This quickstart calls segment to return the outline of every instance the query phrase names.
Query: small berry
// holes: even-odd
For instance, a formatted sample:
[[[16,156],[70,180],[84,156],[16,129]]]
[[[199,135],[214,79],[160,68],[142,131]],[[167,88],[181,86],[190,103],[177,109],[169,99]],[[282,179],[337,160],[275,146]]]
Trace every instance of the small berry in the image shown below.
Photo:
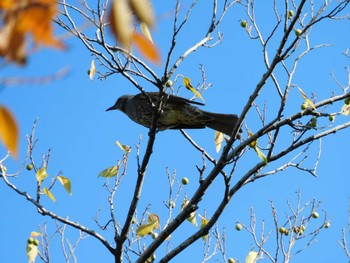
[[[311,215],[313,219],[314,217],[315,219],[319,217],[319,216],[318,212],[314,211],[314,213],[313,211]]]
[[[329,118],[328,118],[330,122],[333,122],[335,120],[335,116],[334,115],[330,115]]]
[[[231,258],[229,258],[228,261],[228,263],[236,263],[235,259]]]
[[[242,224],[238,223],[235,225],[235,228],[237,231],[241,231],[242,229]]]
[[[245,20],[241,20],[240,25],[242,28],[246,28],[248,24],[249,23]]]
[[[33,168],[33,164],[31,163],[27,165],[26,168],[28,171],[32,170]]]
[[[181,181],[183,185],[187,185],[189,182],[188,178],[187,177],[183,177]]]
[[[324,224],[324,228],[329,228],[330,226],[330,222],[325,222]]]
[[[349,97],[345,99],[344,103],[347,105],[349,105],[350,103],[350,97]]]
[[[299,37],[301,35],[302,31],[301,29],[296,29],[295,31],[294,29],[295,35]]]
[[[288,18],[290,18],[294,16],[294,11],[293,10],[289,10],[288,13]]]
[[[167,80],[165,84],[166,87],[172,87],[173,86],[173,82],[171,80]]]

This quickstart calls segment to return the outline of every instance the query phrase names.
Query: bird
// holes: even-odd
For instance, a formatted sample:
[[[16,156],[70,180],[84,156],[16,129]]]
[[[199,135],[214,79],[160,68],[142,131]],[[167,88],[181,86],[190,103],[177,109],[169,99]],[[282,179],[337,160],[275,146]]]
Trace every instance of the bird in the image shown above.
[[[160,96],[159,92],[146,92],[135,95],[124,95],[118,98],[113,106],[109,107],[106,111],[119,110],[126,114],[133,121],[150,129],[152,123],[154,108],[160,97],[162,100],[162,104],[160,114],[157,120],[156,128],[161,131],[169,129],[200,129],[208,127],[212,129],[223,133],[230,136],[238,119],[237,114],[224,114],[205,111],[194,105],[203,106],[203,103],[194,101],[181,97],[165,93]]]

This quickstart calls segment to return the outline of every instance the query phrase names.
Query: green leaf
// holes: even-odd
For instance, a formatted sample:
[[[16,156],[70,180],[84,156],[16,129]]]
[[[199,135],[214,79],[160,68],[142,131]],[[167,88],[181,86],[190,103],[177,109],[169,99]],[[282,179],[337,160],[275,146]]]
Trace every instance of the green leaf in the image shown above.
[[[45,195],[46,195],[54,202],[56,202],[55,198],[51,192],[45,187],[44,187],[43,191]]]
[[[117,166],[112,166],[100,172],[98,176],[104,177],[105,178],[109,178],[113,177],[117,175],[119,171],[119,165],[115,165]]]
[[[259,158],[267,165],[268,163],[268,161],[266,157],[262,151],[257,147],[254,148],[254,149],[256,152]]]
[[[36,172],[36,179],[37,179],[39,183],[43,183],[42,182],[48,175],[46,171],[46,167],[45,166],[41,168]]]
[[[70,195],[72,194],[71,189],[71,184],[70,179],[62,176],[57,176],[57,178],[61,184],[62,184],[65,189],[69,194]]]
[[[117,144],[120,148],[122,150],[127,153],[130,153],[131,151],[131,147],[130,146],[121,144],[119,141],[116,141],[116,146]]]

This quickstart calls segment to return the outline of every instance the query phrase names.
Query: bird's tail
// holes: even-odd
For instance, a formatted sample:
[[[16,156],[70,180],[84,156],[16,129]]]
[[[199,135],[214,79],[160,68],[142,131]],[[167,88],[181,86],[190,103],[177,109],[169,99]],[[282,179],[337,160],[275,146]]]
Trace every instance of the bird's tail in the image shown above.
[[[206,126],[210,128],[223,133],[230,136],[235,126],[238,119],[238,116],[234,114],[225,114],[215,113],[203,111],[203,113],[211,118],[212,120],[206,123]]]

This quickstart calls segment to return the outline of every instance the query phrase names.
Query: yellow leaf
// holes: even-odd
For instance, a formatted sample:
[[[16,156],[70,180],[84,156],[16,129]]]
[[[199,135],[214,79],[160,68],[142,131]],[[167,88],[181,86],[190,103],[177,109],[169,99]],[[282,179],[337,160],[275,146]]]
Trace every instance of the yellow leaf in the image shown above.
[[[26,250],[27,257],[28,259],[28,263],[34,263],[36,258],[38,254],[38,246],[35,246],[37,245],[27,243]]]
[[[1,106],[0,107],[0,138],[3,143],[13,156],[13,157],[17,158],[18,154],[18,140],[19,134],[18,127],[15,120],[13,116],[5,107]]]
[[[34,231],[32,231],[30,236],[33,237],[42,236],[42,234],[38,232]]]
[[[245,260],[245,263],[256,263],[258,255],[258,252],[252,251],[250,251],[247,256]]]
[[[116,145],[118,145],[119,146],[122,151],[123,149],[123,151],[128,153],[131,152],[131,147],[130,146],[121,144],[119,141],[116,141]]]
[[[71,189],[71,184],[70,179],[62,176],[57,176],[57,178],[62,185],[63,185],[65,189],[69,194],[70,195],[72,194]]]
[[[221,148],[223,139],[224,139],[224,134],[222,132],[216,131],[215,133],[215,137],[214,139],[216,148],[216,152],[219,152]]]
[[[39,183],[41,183],[48,175],[46,171],[46,167],[43,167],[39,169],[36,173],[36,178]]]
[[[262,151],[257,147],[254,148],[254,149],[256,152],[259,158],[267,165],[268,163],[268,161],[266,157]]]
[[[160,224],[158,215],[154,214],[149,214],[148,218],[148,222],[145,224],[143,224],[138,227],[137,226],[136,232],[137,236],[138,236],[142,237],[146,235],[151,234],[154,229],[158,229]]]
[[[249,144],[249,146],[254,149],[257,147],[257,140],[253,141]],[[248,137],[249,139],[252,135],[253,137],[253,134],[250,130],[248,133]]]
[[[194,212],[191,212],[189,216],[187,218],[188,221],[195,226],[197,226],[198,225],[196,219],[196,211],[192,211]],[[181,206],[182,210],[183,209],[189,204],[189,200],[186,198],[184,198],[184,200]]]
[[[91,65],[89,70],[89,74],[90,80],[93,80],[94,77],[96,72],[96,68],[94,60],[92,60],[91,63]]]
[[[119,165],[115,166],[112,166],[100,172],[98,176],[105,177],[103,178],[108,178],[113,177],[117,175],[119,171]]]
[[[45,195],[46,195],[54,202],[56,202],[55,198],[51,192],[45,187],[44,187],[43,191]]]
[[[209,221],[204,217],[200,215],[199,216],[201,219],[201,225],[200,227],[201,229],[208,224]],[[208,235],[204,235],[203,237],[202,235],[202,238],[205,242],[207,239]]]
[[[117,0],[112,2],[112,7],[109,14],[109,19],[112,31],[116,37],[123,47],[129,50],[131,42],[134,29],[133,27],[132,16],[131,17],[132,12],[126,0]]]
[[[350,114],[350,105],[345,104],[343,105],[341,110],[343,115],[345,116],[349,116]]]
[[[144,34],[147,39],[153,43],[154,43],[150,32],[149,28],[146,23],[142,22],[141,21],[140,26],[141,30],[143,34]]]
[[[183,75],[183,80],[185,87],[193,93],[204,102],[205,102],[203,98],[199,92],[194,88],[193,87],[191,84],[190,79],[184,76]]]
[[[153,11],[151,4],[148,0],[130,0],[130,4],[132,11],[134,11],[135,14],[139,21],[144,23],[148,26],[151,27],[154,25],[155,21]]]
[[[133,32],[132,37],[132,42],[138,50],[142,56],[154,63],[159,64],[160,62],[160,56],[157,47],[148,39],[144,36],[136,32]]]
[[[316,110],[316,108],[314,104],[305,94],[299,86],[298,88],[303,98],[308,105],[315,110]]]

